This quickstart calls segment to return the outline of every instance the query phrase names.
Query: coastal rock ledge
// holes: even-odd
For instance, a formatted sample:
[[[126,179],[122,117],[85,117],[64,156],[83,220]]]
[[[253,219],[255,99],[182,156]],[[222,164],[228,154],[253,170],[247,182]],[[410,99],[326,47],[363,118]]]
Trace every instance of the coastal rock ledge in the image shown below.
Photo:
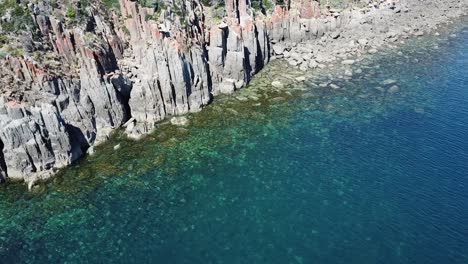
[[[136,139],[154,130],[156,123],[166,118],[199,111],[219,94],[231,93],[243,87],[273,58],[291,57],[288,68],[301,65],[305,69],[323,66],[324,58],[313,60],[315,45],[308,48],[303,44],[300,52],[290,51],[299,43],[323,43],[325,39],[339,39],[345,31],[371,23],[376,14],[399,14],[412,11],[412,7],[395,0],[360,0],[359,8],[352,6],[336,9],[325,6],[314,0],[265,1],[203,0],[174,1],[158,0],[138,1],[134,0],[84,1],[72,1],[56,6],[47,1],[0,1],[0,90],[0,180],[23,180],[31,186],[38,180],[50,177],[57,169],[67,166],[85,154],[89,148],[105,141],[116,128],[124,127],[129,137]],[[428,10],[435,10],[441,7],[459,15],[466,13],[466,2],[431,0],[423,4],[415,0],[415,5],[425,5]],[[368,41],[359,40],[358,45],[366,46]],[[342,64],[351,65],[353,60],[345,60]],[[396,34],[386,34],[392,39]],[[361,40],[367,36],[355,36]],[[171,119],[175,122],[184,119]]]

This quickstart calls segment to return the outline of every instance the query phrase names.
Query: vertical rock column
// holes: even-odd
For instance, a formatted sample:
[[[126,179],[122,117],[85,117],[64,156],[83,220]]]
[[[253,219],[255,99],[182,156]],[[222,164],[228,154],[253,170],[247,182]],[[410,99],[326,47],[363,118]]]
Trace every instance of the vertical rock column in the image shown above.
[[[69,134],[67,133],[65,124],[55,108],[49,104],[44,104],[34,107],[29,107],[13,102],[5,102],[3,98],[0,98],[0,124],[2,128],[0,131],[0,136],[2,140],[3,152],[3,160],[0,161],[3,173],[7,173],[9,178],[16,179],[23,179],[27,182],[32,182],[41,178],[45,178],[49,176],[52,168],[60,168],[66,166],[81,156],[81,150],[78,146],[74,146],[70,143]]]
[[[248,2],[245,0],[236,1],[232,0],[226,0],[225,5],[229,16],[225,18],[225,22],[211,28],[210,33],[209,58],[210,70],[213,82],[213,90],[214,94],[225,93],[230,93],[237,89],[239,89],[249,82],[254,74],[260,70],[269,60],[269,42],[264,21],[258,20],[254,20],[248,13]]]
[[[130,34],[131,58],[126,58],[120,62],[127,71],[133,84],[129,102],[134,122],[127,127],[127,131],[131,137],[138,137],[154,129],[155,123],[169,116],[198,111],[211,100],[211,87],[204,41],[203,19],[196,14],[202,14],[201,5],[196,1],[186,1],[186,7],[188,14],[188,28],[179,28],[176,24],[168,22],[159,25],[153,20],[144,19],[155,14],[153,9],[141,7],[134,1],[121,0],[120,4],[126,27]]]

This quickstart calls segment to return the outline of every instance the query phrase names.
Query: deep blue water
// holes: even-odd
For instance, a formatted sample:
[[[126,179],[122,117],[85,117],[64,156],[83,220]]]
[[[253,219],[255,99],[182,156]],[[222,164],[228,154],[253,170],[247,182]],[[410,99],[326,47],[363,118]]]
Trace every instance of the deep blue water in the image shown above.
[[[21,185],[2,186],[0,190],[0,263],[339,263],[468,263],[468,32],[467,28],[457,31],[457,37],[443,40],[430,39],[411,42],[399,50],[391,51],[372,60],[362,62],[363,73],[348,80],[336,80],[343,88],[337,91],[305,83],[306,95],[292,93],[285,102],[257,105],[253,102],[237,103],[228,98],[191,117],[192,124],[184,130],[165,125],[159,131],[140,142],[133,142],[122,137],[101,147],[95,156],[88,157],[33,193],[26,193]],[[389,78],[397,80],[400,91],[394,94],[377,90],[380,82]],[[112,150],[117,141],[123,146],[118,152]],[[318,77],[317,84],[329,77]],[[261,84],[254,81],[250,89]]]

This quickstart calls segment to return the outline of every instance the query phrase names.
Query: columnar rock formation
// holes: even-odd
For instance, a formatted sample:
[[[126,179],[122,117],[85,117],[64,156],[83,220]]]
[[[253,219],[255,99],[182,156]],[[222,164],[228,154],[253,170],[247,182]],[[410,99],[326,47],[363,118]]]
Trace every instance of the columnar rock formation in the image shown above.
[[[294,0],[284,7],[276,6],[271,14],[265,15],[253,11],[248,0],[226,0],[226,17],[216,23],[205,15],[205,7],[197,0],[191,0],[180,3],[184,15],[178,15],[168,7],[158,14],[154,8],[143,7],[134,0],[119,0],[120,12],[104,12],[99,5],[88,7],[89,14],[85,27],[66,26],[59,20],[43,11],[47,8],[42,4],[29,4],[44,51],[39,58],[30,55],[9,55],[2,60],[2,79],[5,81],[0,102],[0,180],[8,178],[23,179],[28,182],[47,177],[56,169],[68,165],[85,153],[88,147],[105,140],[112,130],[124,125],[129,136],[136,138],[153,130],[157,122],[167,117],[197,111],[210,102],[215,94],[230,93],[246,85],[255,73],[269,62],[272,44],[287,41],[298,42],[319,38],[327,31],[334,31],[350,22],[351,12],[320,13],[317,0]],[[24,49],[38,44],[26,38]]]

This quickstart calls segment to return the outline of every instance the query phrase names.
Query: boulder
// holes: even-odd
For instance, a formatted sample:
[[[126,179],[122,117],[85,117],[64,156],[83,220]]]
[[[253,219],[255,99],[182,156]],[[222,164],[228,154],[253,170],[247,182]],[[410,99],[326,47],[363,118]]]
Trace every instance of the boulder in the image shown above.
[[[319,64],[314,60],[311,60],[308,64],[309,68],[310,68],[314,69],[318,67]]]
[[[303,57],[303,55],[297,52],[292,52],[290,53],[291,57],[292,58],[300,63],[301,62],[304,60]]]
[[[236,87],[235,84],[235,80],[230,79],[226,79],[220,84],[219,85],[219,91],[224,94],[229,94],[235,91]]]
[[[270,98],[270,102],[277,103],[286,101],[287,100],[283,97],[276,97],[271,99]]]
[[[353,60],[344,60],[340,63],[343,65],[352,65],[356,62]]]
[[[364,38],[358,40],[359,45],[364,46],[366,46],[368,44],[368,40]]]
[[[280,44],[276,44],[274,45],[273,46],[273,50],[275,55],[283,55],[283,54],[286,49],[286,47]]]
[[[289,60],[288,59],[288,64],[291,66],[296,67],[299,63],[299,62],[293,59]]]
[[[179,126],[187,126],[189,123],[189,121],[187,117],[183,116],[178,116],[180,117],[175,117],[171,118],[170,122],[171,122],[172,125]]]
[[[400,91],[400,88],[396,85],[394,85],[390,87],[387,91],[388,93],[392,94],[396,93]]]
[[[277,88],[282,88],[285,86],[279,81],[274,81],[270,84],[274,87]]]
[[[383,81],[382,80],[381,85],[385,86],[389,86],[393,85],[397,83],[397,81],[392,79],[387,79]]]
[[[95,154],[95,150],[94,146],[90,146],[86,152],[90,155],[91,155],[91,156]]]

